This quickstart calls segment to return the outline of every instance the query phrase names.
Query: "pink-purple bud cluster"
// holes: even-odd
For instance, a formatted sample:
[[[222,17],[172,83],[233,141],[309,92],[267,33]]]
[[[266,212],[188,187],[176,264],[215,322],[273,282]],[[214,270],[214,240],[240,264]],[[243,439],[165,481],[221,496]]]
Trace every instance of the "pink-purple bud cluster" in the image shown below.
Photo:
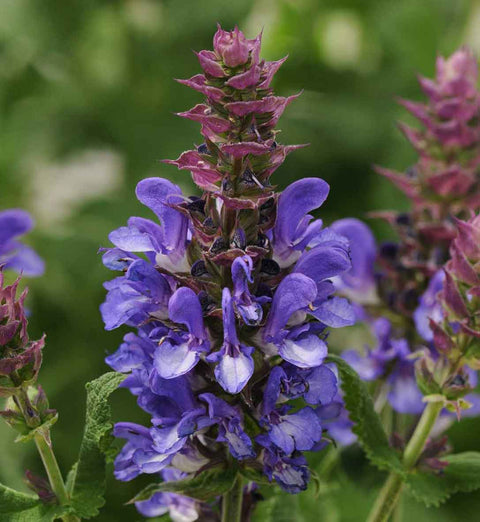
[[[475,369],[480,368],[479,357],[475,350],[470,350],[480,336],[480,326],[478,318],[479,299],[480,295],[480,220],[478,216],[473,216],[469,221],[456,220],[457,234],[451,245],[450,250],[451,257],[444,268],[441,286],[437,294],[434,313],[430,313],[429,322],[435,349],[455,367],[462,367],[458,362],[463,361]],[[468,376],[464,384],[467,392],[468,382]],[[440,308],[440,313],[436,312]]]
[[[405,175],[382,169],[381,173],[385,174],[411,198],[417,206],[423,207],[433,203],[442,206],[459,210],[467,208],[478,208],[480,201],[478,196],[479,182],[478,168],[480,161],[480,94],[477,89],[478,69],[476,58],[470,50],[463,48],[456,52],[448,59],[441,57],[437,58],[437,68],[435,81],[420,76],[419,82],[428,99],[426,103],[421,103],[404,100],[400,101],[420,122],[424,128],[418,130],[402,123],[401,128],[419,154],[419,160]]]
[[[422,394],[439,401],[458,412],[465,406],[463,399],[473,388],[477,379],[474,370],[480,367],[472,349],[480,333],[477,316],[480,277],[478,273],[480,231],[478,217],[470,217],[480,204],[480,94],[477,88],[478,70],[476,58],[464,47],[447,59],[438,57],[435,81],[420,77],[420,84],[428,99],[426,103],[401,102],[421,123],[421,129],[401,125],[402,130],[419,154],[418,162],[404,173],[378,168],[379,172],[388,178],[408,196],[412,205],[409,212],[377,212],[373,215],[387,221],[397,234],[397,240],[366,248],[371,242],[355,220],[342,220],[340,227],[351,242],[353,268],[350,274],[363,274],[361,281],[370,281],[369,293],[373,298],[362,300],[365,290],[359,297],[351,296],[365,306],[359,315],[368,323],[380,342],[362,358],[356,351],[347,351],[345,356],[365,380],[381,380],[392,408],[398,412],[418,413],[423,409]],[[377,331],[379,324],[384,325],[380,336]],[[477,397],[469,395],[468,399],[478,403]]]
[[[27,292],[26,288],[17,298],[19,279],[9,286],[5,284],[3,270],[0,269],[0,396],[9,396],[15,393],[15,390],[26,382],[34,382],[36,378],[41,365],[44,342],[43,338],[37,341],[30,341],[27,332],[27,321],[25,313],[24,303]]]
[[[277,143],[274,128],[287,105],[298,96],[282,97],[274,95],[270,85],[274,75],[287,58],[270,62],[259,59],[261,35],[249,41],[237,27],[232,33],[219,28],[214,38],[214,51],[200,51],[197,55],[204,73],[179,82],[200,92],[205,96],[205,102],[188,111],[179,113],[180,116],[201,123],[201,132],[206,142],[193,150],[186,151],[176,160],[165,161],[191,172],[195,182],[199,187],[220,197],[228,208],[241,209],[253,208],[265,201],[274,192],[269,184],[269,177],[283,162],[287,154],[301,146],[284,146]]]

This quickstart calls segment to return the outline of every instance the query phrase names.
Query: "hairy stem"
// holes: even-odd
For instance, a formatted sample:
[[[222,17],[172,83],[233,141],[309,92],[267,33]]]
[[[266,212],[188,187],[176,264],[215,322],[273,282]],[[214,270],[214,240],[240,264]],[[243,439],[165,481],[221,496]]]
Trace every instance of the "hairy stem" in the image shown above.
[[[243,494],[243,482],[241,477],[238,474],[231,490],[224,494],[222,500],[222,522],[241,522]]]
[[[401,491],[400,495],[393,513],[392,518],[392,522],[401,522],[403,521],[404,507],[403,496]]]
[[[48,476],[51,487],[57,498],[60,505],[65,505],[69,503],[69,496],[51,444],[49,432],[40,429],[35,433],[34,440]],[[65,522],[76,522],[80,520],[78,517],[69,514],[62,517]]]
[[[28,395],[27,389],[22,385],[13,398],[17,406],[20,410],[28,427],[33,429],[38,428],[34,435],[34,440],[48,477],[50,485],[60,505],[67,505],[69,502],[69,496],[51,444],[50,434],[48,429],[39,428],[41,420],[35,408],[32,404]],[[62,517],[63,522],[79,522],[80,520],[76,515],[68,514]]]
[[[403,484],[402,476],[393,473],[388,476],[387,480],[382,488],[368,517],[367,522],[382,522],[387,521],[397,502],[400,496]]]
[[[426,442],[438,416],[443,407],[442,403],[429,403],[426,407],[414,432],[412,437],[406,447],[403,457],[403,463],[407,471],[411,469],[416,463],[424,448]],[[403,487],[403,479],[401,475],[392,472],[387,479],[377,498],[368,518],[366,522],[386,522],[397,504]]]

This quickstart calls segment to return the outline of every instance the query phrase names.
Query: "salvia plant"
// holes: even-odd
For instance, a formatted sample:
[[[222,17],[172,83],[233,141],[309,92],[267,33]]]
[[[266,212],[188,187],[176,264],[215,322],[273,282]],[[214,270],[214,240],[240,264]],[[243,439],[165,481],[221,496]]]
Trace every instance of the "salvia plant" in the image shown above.
[[[280,144],[276,127],[284,110],[297,96],[276,96],[270,84],[285,59],[269,62],[260,58],[261,35],[248,40],[238,28],[230,32],[218,27],[212,49],[196,53],[203,73],[178,82],[203,94],[203,102],[178,116],[201,123],[201,143],[166,163],[190,172],[199,192],[190,197],[168,179],[148,178],[137,183],[136,198],[153,213],[152,219],[134,217],[108,235],[112,246],[102,249],[103,264],[117,276],[104,284],[107,294],[100,310],[107,330],[130,326],[118,350],[105,359],[113,371],[87,385],[87,416],[78,461],[66,476],[58,468],[49,433],[58,416],[37,382],[45,339],[29,340],[24,303],[27,291],[19,292],[20,278],[6,284],[10,268],[26,276],[40,275],[44,265],[35,253],[16,239],[32,227],[31,217],[19,209],[0,212],[0,394],[8,399],[1,417],[18,432],[17,441],[35,441],[45,468],[45,478],[27,471],[25,480],[37,495],[27,495],[0,485],[0,513],[5,521],[78,521],[96,516],[104,502],[105,465],[115,452],[114,475],[122,482],[147,474],[152,482],[131,500],[141,516],[169,518],[175,522],[249,522],[257,516],[272,521],[278,513],[297,521],[288,498],[329,477],[310,468],[305,452],[318,452],[326,470],[344,446],[359,442],[371,463],[389,474],[368,516],[368,522],[388,521],[405,488],[426,505],[437,505],[456,492],[480,489],[480,453],[453,453],[443,430],[461,417],[480,413],[480,397],[474,393],[480,361],[480,216],[480,94],[477,89],[477,63],[469,49],[461,49],[447,59],[438,58],[435,80],[419,78],[427,102],[399,101],[421,124],[400,127],[418,154],[418,161],[403,173],[377,167],[411,201],[408,212],[376,211],[370,216],[388,221],[397,240],[378,244],[366,223],[349,217],[326,226],[312,215],[327,199],[330,186],[319,177],[301,179],[278,193],[274,173],[289,153],[302,146]],[[118,386],[128,389],[149,420],[142,425],[123,419],[112,427],[107,397]],[[340,346],[329,355],[327,345],[330,330],[354,326],[370,333],[371,346]],[[111,446],[114,437],[124,442],[119,452]],[[281,491],[264,499],[267,488]]]
[[[15,442],[34,443],[37,449],[45,470],[45,477],[26,470],[25,482],[35,495],[21,493],[0,484],[0,521],[5,522],[33,522],[59,520],[74,522],[97,515],[100,507],[104,504],[103,493],[105,484],[106,451],[109,445],[111,427],[110,409],[107,403],[107,396],[114,391],[123,377],[112,372],[103,376],[87,385],[87,417],[78,459],[67,476],[62,474],[53,449],[50,432],[58,417],[57,411],[50,407],[46,393],[38,383],[38,376],[42,361],[42,352],[45,346],[45,335],[36,341],[29,338],[27,320],[28,310],[24,307],[28,289],[20,290],[21,277],[17,277],[11,284],[6,283],[11,269],[24,275],[37,276],[44,272],[44,263],[34,250],[19,241],[18,237],[29,231],[33,226],[33,220],[27,212],[19,209],[12,209],[0,212],[0,397],[5,399],[4,409],[0,411],[1,418],[18,433]]]

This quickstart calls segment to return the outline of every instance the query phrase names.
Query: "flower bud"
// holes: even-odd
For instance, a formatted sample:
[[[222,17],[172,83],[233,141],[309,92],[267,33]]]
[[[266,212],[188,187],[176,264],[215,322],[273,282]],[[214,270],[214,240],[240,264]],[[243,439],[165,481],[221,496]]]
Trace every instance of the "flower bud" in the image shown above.
[[[249,57],[250,43],[245,37],[245,36],[237,27],[232,31],[224,31],[219,27],[214,37],[213,43],[215,52],[223,61],[226,66],[231,67],[236,67],[246,63]]]
[[[415,363],[415,374],[417,385],[424,396],[441,395],[441,385],[437,382],[436,367],[435,362],[430,354],[426,351]]]
[[[20,279],[16,280],[12,285],[4,286],[4,274],[0,269],[0,395],[9,396],[15,388],[26,382],[30,383],[35,380],[41,365],[42,357],[42,349],[44,345],[44,337],[37,341],[30,341],[27,332],[27,321],[25,312],[24,303],[27,293],[27,288],[23,291],[19,298],[15,297]]]

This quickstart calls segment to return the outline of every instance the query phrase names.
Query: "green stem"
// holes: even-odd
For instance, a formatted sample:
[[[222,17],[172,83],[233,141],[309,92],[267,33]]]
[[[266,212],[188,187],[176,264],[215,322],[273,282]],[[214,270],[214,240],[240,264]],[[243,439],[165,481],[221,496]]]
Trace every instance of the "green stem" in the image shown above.
[[[243,494],[243,482],[241,477],[238,475],[230,491],[223,495],[222,502],[222,522],[241,522]]]
[[[20,410],[23,416],[28,427],[33,429],[40,425],[41,420],[36,410],[33,406],[28,396],[27,390],[22,386],[16,393],[13,397],[15,403]]]
[[[42,460],[43,464],[48,476],[51,487],[57,498],[60,505],[65,505],[69,503],[69,496],[59,467],[54,453],[52,447],[49,433],[40,429],[35,433],[34,438],[35,443]],[[66,522],[78,522],[80,519],[74,515],[68,514],[61,518]]]
[[[406,468],[409,469],[415,465],[423,450],[426,442],[435,423],[443,407],[443,403],[439,402],[428,403],[412,436],[406,447],[403,458],[403,462]]]
[[[337,464],[340,456],[340,451],[333,447],[331,447],[321,461],[317,472],[320,479],[327,480],[333,470]]]
[[[381,490],[369,515],[367,522],[383,522],[387,521],[399,498],[403,484],[403,481],[401,475],[391,473]]]
[[[410,470],[415,465],[423,450],[428,437],[444,404],[437,402],[432,402],[427,405],[414,432],[412,437],[406,447],[403,458],[403,463],[406,470]],[[403,479],[401,475],[392,472],[387,479],[377,498],[368,518],[366,522],[386,522],[394,509],[400,497],[403,485]]]
[[[404,503],[403,499],[402,492],[400,492],[400,496],[397,502],[397,504],[394,510],[392,518],[392,522],[402,522],[403,520],[403,516],[404,508],[403,510]]]

